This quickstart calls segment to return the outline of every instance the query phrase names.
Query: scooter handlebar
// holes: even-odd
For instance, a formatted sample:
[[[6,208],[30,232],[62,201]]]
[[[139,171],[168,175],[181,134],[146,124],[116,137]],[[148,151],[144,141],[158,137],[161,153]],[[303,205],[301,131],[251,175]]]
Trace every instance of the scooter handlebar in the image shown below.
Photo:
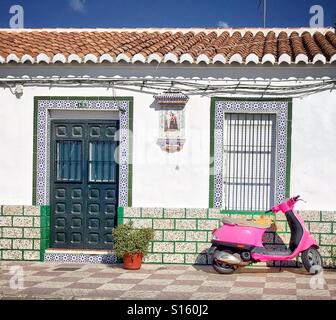
[[[300,195],[293,197],[285,201],[278,205],[272,207],[270,210],[266,211],[266,213],[272,212],[277,213],[277,212],[281,211],[284,213],[293,209],[294,207],[294,206],[299,199],[300,197]]]

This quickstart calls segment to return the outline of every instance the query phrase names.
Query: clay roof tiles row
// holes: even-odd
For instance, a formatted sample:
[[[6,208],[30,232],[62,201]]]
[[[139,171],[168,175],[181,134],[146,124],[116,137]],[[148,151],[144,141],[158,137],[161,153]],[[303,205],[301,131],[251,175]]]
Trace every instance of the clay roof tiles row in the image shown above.
[[[245,64],[252,63],[256,64],[269,62],[273,63],[331,63],[336,61],[336,35],[334,29],[299,29],[295,30],[281,29],[262,29],[258,30],[232,29],[145,29],[141,30],[135,29],[125,30],[121,29],[89,30],[44,29],[40,30],[16,30],[0,29],[0,63],[38,63],[43,62],[48,63],[95,62],[136,62],[149,63],[153,62],[162,63],[169,62],[180,63],[184,62],[195,63],[234,63]]]

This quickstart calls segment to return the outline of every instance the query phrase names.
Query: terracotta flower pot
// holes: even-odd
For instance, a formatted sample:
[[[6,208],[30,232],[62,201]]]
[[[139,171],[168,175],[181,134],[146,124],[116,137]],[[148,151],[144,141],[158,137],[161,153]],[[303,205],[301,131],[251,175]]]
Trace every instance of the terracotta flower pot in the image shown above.
[[[133,255],[126,253],[123,257],[123,265],[125,269],[133,270],[137,270],[141,268],[142,261],[143,255],[142,253],[137,253]]]

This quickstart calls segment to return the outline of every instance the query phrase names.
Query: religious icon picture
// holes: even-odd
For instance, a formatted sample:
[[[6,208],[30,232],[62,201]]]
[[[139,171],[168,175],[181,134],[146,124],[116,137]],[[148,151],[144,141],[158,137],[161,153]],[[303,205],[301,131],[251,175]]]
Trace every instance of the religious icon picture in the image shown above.
[[[164,131],[167,132],[175,132],[179,130],[179,118],[178,111],[172,110],[169,110],[165,111],[165,122]]]
[[[170,152],[180,151],[182,149],[185,142],[185,106],[189,98],[189,97],[179,92],[167,92],[154,96],[155,100],[159,107],[160,112],[158,144],[161,148],[163,150]]]

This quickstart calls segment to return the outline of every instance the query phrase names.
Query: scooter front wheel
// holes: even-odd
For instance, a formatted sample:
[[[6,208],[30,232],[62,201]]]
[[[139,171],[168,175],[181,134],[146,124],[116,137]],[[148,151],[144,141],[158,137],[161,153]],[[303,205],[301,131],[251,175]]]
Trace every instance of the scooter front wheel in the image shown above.
[[[301,253],[301,259],[304,266],[307,271],[311,274],[315,274],[319,273],[322,269],[322,260],[321,256],[316,248],[312,247],[309,248]]]
[[[222,262],[214,258],[213,260],[212,258],[212,265],[215,271],[216,271],[221,274],[230,274],[234,272],[235,271],[235,267],[232,265],[228,264],[224,262]],[[227,252],[231,254],[232,252],[225,250],[225,252]],[[213,255],[215,256],[216,251],[218,251],[220,250],[216,250]]]

